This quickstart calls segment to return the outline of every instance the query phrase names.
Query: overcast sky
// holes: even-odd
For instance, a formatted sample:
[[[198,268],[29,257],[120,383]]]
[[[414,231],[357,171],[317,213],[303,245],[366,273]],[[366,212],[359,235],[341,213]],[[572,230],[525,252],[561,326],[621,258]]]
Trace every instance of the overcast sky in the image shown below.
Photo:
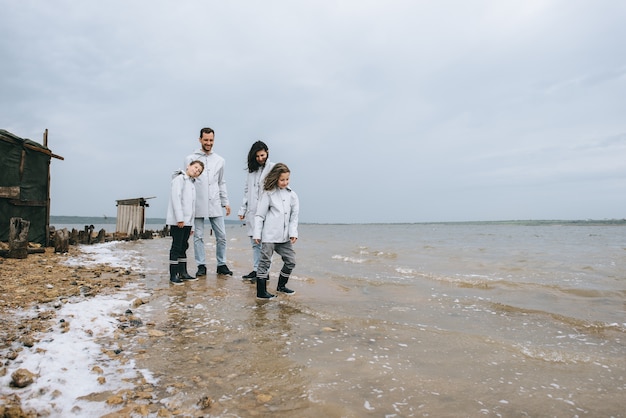
[[[66,159],[51,161],[51,215],[116,216],[116,200],[151,196],[147,217],[165,217],[172,171],[181,168],[186,155],[199,147],[199,130],[206,125],[216,130],[214,151],[226,158],[226,178],[234,221],[242,200],[246,157],[252,142],[261,139],[269,145],[271,161],[286,163],[291,169],[291,185],[301,200],[301,222],[416,222],[530,219],[595,219],[626,218],[626,1],[496,1],[337,0],[329,1],[158,1],[0,0],[0,128],[41,143],[45,128],[49,129],[49,149]]]

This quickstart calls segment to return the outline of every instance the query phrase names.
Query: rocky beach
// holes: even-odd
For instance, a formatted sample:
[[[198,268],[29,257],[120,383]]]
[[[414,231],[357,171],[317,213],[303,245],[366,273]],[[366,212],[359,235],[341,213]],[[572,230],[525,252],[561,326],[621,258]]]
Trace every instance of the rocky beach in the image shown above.
[[[133,315],[132,308],[145,303],[140,297],[125,294],[124,289],[143,276],[124,267],[97,264],[84,266],[68,263],[80,250],[72,246],[68,254],[56,254],[53,248],[46,248],[44,253],[29,254],[26,259],[0,258],[0,359],[0,377],[9,383],[0,387],[0,417],[25,417],[58,416],[59,405],[51,404],[35,409],[23,406],[23,395],[33,396],[31,388],[35,387],[43,399],[50,397],[61,402],[72,402],[72,387],[85,385],[84,379],[103,390],[93,392],[83,398],[86,405],[91,401],[105,403],[111,412],[97,415],[111,418],[153,414],[160,416],[186,415],[195,416],[199,411],[187,413],[161,405],[152,395],[153,388],[142,375],[121,376],[127,384],[114,388],[107,380],[105,370],[109,368],[118,373],[129,360],[124,352],[125,340],[133,336],[140,327],[147,332],[141,319]],[[49,379],[42,373],[47,367],[30,368],[21,366],[25,358],[45,354],[51,341],[63,339],[68,336],[70,345],[75,344],[91,351],[96,360],[75,364],[71,358],[76,353],[68,347],[54,355],[57,368],[68,375],[69,379]],[[72,305],[77,306],[98,296],[113,295],[120,292],[124,296],[114,317],[107,319],[114,327],[114,333],[104,336],[99,332],[96,318],[81,318],[80,310],[74,314],[64,313],[63,308]],[[75,406],[71,412],[79,416],[94,412],[86,406],[84,411]],[[200,408],[210,406],[211,399],[199,399]],[[36,384],[37,382],[62,381],[58,384]],[[146,336],[158,333],[148,329]],[[66,363],[70,363],[75,370],[68,370]],[[93,330],[89,326],[89,321],[93,322]],[[86,326],[80,319],[87,319]],[[100,351],[93,354],[94,347]],[[68,393],[63,393],[65,385]],[[73,375],[77,381],[71,381]]]

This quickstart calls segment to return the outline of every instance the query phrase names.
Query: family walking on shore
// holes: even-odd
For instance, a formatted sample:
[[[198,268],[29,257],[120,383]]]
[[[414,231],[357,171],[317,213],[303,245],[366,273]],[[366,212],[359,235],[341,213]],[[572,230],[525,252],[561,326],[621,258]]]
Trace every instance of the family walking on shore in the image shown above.
[[[216,242],[216,274],[224,276],[234,275],[226,263],[226,239],[224,215],[229,216],[231,212],[224,175],[225,160],[213,151],[215,132],[210,128],[201,128],[199,140],[201,147],[185,158],[185,171],[179,170],[174,172],[171,183],[171,191],[166,221],[170,228],[172,239],[169,257],[170,284],[179,285],[207,276],[204,236],[205,221],[208,217]],[[290,275],[295,266],[295,252],[292,248],[298,237],[299,200],[296,193],[289,188],[290,169],[284,164],[269,162],[269,149],[263,141],[257,141],[252,145],[247,158],[247,174],[242,205],[238,213],[240,220],[245,220],[252,247],[253,271],[241,277],[257,285],[257,298],[269,299],[275,296],[267,291],[272,257],[275,252],[281,256],[283,263],[278,279],[277,292],[292,294],[296,292],[286,287]],[[188,241],[192,235],[194,242],[194,256],[198,269],[194,277],[187,272],[186,252],[189,246]]]

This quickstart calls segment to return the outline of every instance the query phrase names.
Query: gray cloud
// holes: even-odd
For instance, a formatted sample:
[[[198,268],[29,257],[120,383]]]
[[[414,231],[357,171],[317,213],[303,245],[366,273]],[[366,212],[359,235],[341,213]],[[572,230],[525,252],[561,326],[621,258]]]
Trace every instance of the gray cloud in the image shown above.
[[[0,0],[4,21],[0,31],[0,127],[39,142],[44,129],[50,129],[50,148],[66,160],[52,162],[52,213],[58,215],[115,215],[115,199],[154,196],[147,216],[163,218],[168,197],[170,173],[181,166],[184,156],[197,147],[198,130],[205,125],[216,129],[216,151],[227,159],[227,180],[233,208],[241,204],[246,154],[251,143],[260,138],[269,143],[271,160],[286,162],[292,169],[292,185],[301,197],[303,222],[401,222],[543,218],[622,218],[626,207],[623,110],[626,103],[622,46],[625,7],[613,2],[596,3],[559,1],[507,3],[485,1],[295,2],[279,1],[261,2],[74,1]]]

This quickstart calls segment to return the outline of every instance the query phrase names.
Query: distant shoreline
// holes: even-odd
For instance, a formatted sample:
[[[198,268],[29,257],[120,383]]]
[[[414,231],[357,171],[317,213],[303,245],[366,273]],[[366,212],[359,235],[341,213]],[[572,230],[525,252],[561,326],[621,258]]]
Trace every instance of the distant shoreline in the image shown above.
[[[101,216],[99,217],[77,216],[58,216],[50,215],[50,225],[59,224],[83,224],[87,225],[92,224],[110,224],[115,225],[117,220],[116,217],[106,217]],[[146,224],[153,225],[166,225],[166,218],[146,218]],[[241,221],[237,220],[230,220],[226,219],[224,223],[241,224]]]
[[[429,222],[399,222],[395,223],[391,222],[347,223],[343,222],[333,223],[318,222],[308,223],[301,222],[301,224],[322,225],[356,225],[361,224],[374,225],[378,224],[401,225],[417,224],[428,225],[496,225],[500,224],[505,225],[523,225],[527,226],[540,225],[586,225],[590,226],[597,225],[626,225],[626,219],[610,219],[598,220],[589,219],[585,220],[511,220],[489,221],[451,221]],[[106,217],[102,216],[98,217],[78,216],[58,216],[50,215],[50,225],[60,224],[82,224],[86,225],[95,224],[116,224],[116,217]],[[166,225],[166,218],[146,218],[146,224],[155,225]],[[226,224],[242,225],[242,221],[238,220],[225,219]]]

